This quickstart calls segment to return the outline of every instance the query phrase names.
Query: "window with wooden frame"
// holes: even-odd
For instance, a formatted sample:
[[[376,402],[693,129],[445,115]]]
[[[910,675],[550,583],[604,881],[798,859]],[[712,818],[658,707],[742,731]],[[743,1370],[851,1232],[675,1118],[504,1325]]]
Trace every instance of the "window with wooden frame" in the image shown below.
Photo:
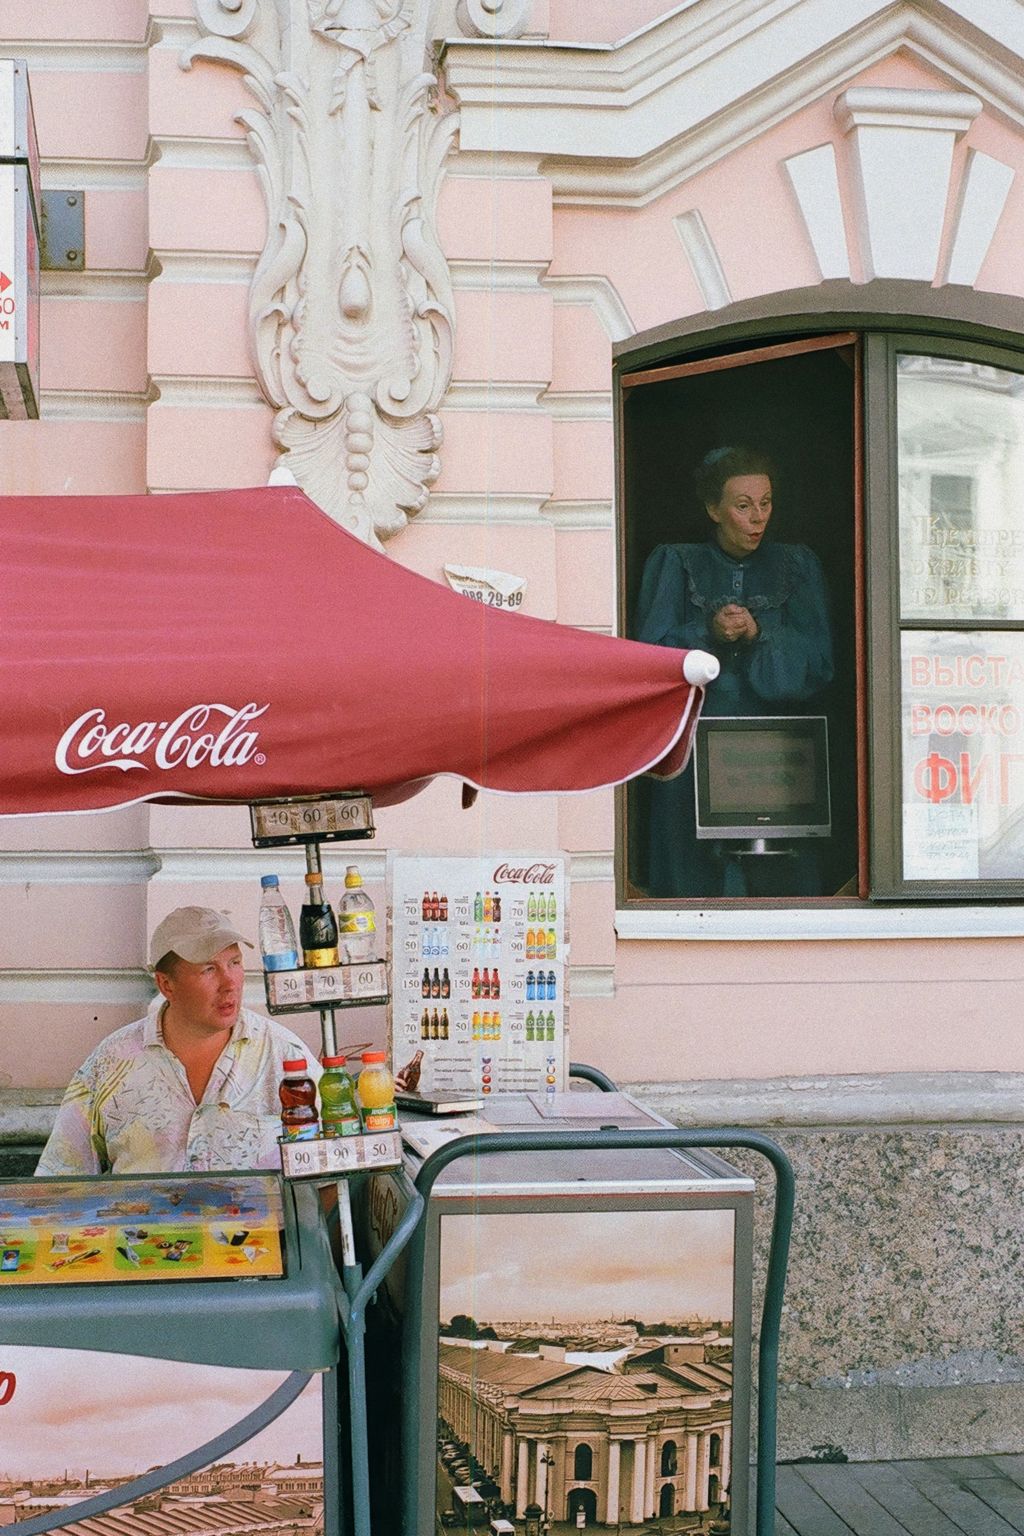
[[[729,336],[715,350],[692,337],[687,354],[620,362],[617,391],[620,626],[624,635],[714,651],[723,667],[705,702],[707,746],[723,804],[763,805],[766,823],[779,803],[806,791],[809,768],[793,720],[825,718],[831,819],[828,834],[756,837],[748,824],[720,839],[696,825],[694,772],[666,786],[644,779],[620,793],[617,864],[619,907],[1020,899],[1024,894],[1024,351],[917,323],[903,331],[874,317],[869,323],[811,334]],[[767,482],[771,505],[767,532],[752,505]],[[708,463],[736,470],[724,487],[709,474]],[[721,716],[739,719],[731,737],[715,724]],[[730,608],[742,629],[727,629]]]

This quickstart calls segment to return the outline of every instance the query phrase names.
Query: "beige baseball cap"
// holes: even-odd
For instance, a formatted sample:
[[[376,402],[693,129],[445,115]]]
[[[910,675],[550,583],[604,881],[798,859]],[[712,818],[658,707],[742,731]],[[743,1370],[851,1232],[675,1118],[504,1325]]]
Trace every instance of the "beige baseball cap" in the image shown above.
[[[185,906],[173,910],[158,925],[152,935],[149,948],[149,964],[152,969],[167,953],[172,953],[193,964],[205,963],[234,942],[251,948],[255,947],[233,925],[226,913],[205,907]]]

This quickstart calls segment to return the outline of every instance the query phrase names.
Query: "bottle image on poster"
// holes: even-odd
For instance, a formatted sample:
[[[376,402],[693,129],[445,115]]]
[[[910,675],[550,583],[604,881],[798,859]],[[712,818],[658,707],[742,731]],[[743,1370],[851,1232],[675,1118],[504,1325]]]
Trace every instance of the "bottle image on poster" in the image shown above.
[[[413,1076],[419,1091],[485,1096],[511,1092],[556,1093],[567,1087],[567,1031],[568,895],[564,858],[516,853],[466,857],[389,855],[388,866],[388,912],[392,983],[389,1017],[392,1059],[398,1088],[410,1088]]]

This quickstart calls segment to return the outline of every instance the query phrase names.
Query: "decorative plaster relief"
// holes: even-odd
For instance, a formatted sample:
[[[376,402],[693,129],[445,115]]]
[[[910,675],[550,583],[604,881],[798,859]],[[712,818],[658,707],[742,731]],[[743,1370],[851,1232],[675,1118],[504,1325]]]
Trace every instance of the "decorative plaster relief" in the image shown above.
[[[979,151],[970,152],[960,191],[956,217],[956,224],[946,280],[950,283],[974,284],[994,235],[1015,175],[1012,168]]]
[[[824,144],[790,158],[783,162],[792,184],[815,255],[822,279],[850,278],[850,268],[834,145]]]
[[[461,30],[466,36],[499,37],[519,37],[527,30],[532,6],[532,0],[458,0],[456,16]]]
[[[240,115],[260,177],[268,213],[268,236],[250,287],[250,337],[260,386],[276,410],[274,435],[302,489],[338,522],[374,545],[398,531],[422,508],[439,469],[440,422],[436,414],[451,378],[453,303],[449,273],[435,234],[435,199],[457,118],[440,110],[427,52],[433,37],[433,0],[193,0],[202,39],[184,50],[182,68],[201,58],[239,68],[258,106]]]
[[[858,200],[858,231],[864,279],[882,277],[931,281],[936,274],[948,195],[954,145],[982,110],[980,98],[963,92],[855,87],[838,96],[834,110],[839,127],[851,138]]]
[[[723,308],[732,302],[732,295],[715,246],[700,212],[694,209],[676,217],[673,222],[678,233],[708,310]]]

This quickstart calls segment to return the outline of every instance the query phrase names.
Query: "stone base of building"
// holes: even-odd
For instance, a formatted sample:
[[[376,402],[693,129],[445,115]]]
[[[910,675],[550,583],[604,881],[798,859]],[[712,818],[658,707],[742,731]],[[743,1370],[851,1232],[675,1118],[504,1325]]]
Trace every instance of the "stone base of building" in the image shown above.
[[[1020,1214],[1024,1208],[1024,1074],[983,1073],[632,1085],[632,1093],[678,1125],[758,1128],[777,1140],[793,1161],[798,1186],[780,1354],[778,1459],[817,1458],[838,1450],[854,1461],[1024,1452],[1024,1238]],[[754,1287],[763,1277],[770,1229],[772,1174],[761,1158],[742,1150],[731,1159],[759,1180]],[[755,1326],[761,1302],[755,1287]]]

